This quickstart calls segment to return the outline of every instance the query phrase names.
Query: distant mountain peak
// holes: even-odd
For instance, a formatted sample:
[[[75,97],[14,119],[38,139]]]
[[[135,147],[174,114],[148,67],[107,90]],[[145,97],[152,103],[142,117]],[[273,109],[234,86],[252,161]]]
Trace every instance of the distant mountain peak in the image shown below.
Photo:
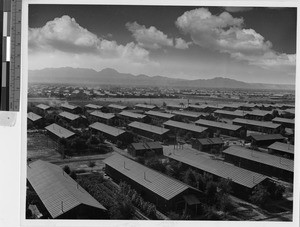
[[[162,76],[156,76],[152,77],[142,74],[138,75],[134,75],[127,73],[120,73],[116,70],[112,68],[105,68],[100,71],[96,71],[92,69],[64,67],[62,68],[50,68],[39,70],[29,70],[29,75],[28,79],[30,83],[54,83],[77,84],[87,84],[85,85],[94,84],[110,85],[123,86],[142,86],[165,87],[191,88],[195,89],[200,88],[230,88],[235,89],[239,88],[244,89],[272,89],[291,90],[295,90],[295,85],[268,84],[248,83],[224,77],[219,76],[212,79],[201,79],[191,80],[175,78],[171,78]]]

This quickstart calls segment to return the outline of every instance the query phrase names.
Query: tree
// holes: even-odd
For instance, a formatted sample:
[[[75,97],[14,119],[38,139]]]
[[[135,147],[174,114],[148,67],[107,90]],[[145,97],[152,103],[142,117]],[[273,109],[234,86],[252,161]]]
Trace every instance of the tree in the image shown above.
[[[62,168],[64,169],[62,170],[68,174],[70,174],[71,171],[69,166],[67,165],[66,165]]]
[[[255,204],[260,205],[258,206],[262,206],[266,203],[270,196],[270,194],[264,186],[260,185],[259,185],[253,190],[252,194],[249,199]]]
[[[183,173],[183,182],[185,182],[185,183],[194,187],[198,186],[196,185],[198,180],[199,179],[196,179],[195,173],[190,167],[188,170]]]
[[[209,205],[213,205],[216,201],[217,197],[216,199],[217,189],[217,183],[213,182],[214,181],[209,181],[206,186],[205,191],[206,198],[207,202]]]
[[[156,157],[154,157],[146,161],[145,165],[146,163],[146,167],[147,166],[160,172],[164,173],[166,172],[166,168],[164,164]]]
[[[96,165],[95,161],[90,160],[88,164],[89,167],[93,168],[95,165],[96,167]]]

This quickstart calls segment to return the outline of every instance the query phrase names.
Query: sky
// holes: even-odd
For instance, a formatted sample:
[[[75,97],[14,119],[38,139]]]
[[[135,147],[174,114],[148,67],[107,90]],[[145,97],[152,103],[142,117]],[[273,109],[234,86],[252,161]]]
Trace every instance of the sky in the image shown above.
[[[296,8],[248,7],[154,6],[80,5],[29,5],[28,57],[29,69],[57,68],[62,67],[89,68],[99,71],[106,68],[113,68],[122,73],[143,74],[150,76],[165,76],[173,78],[194,79],[210,79],[216,77],[225,77],[242,81],[254,83],[295,84],[296,62]]]

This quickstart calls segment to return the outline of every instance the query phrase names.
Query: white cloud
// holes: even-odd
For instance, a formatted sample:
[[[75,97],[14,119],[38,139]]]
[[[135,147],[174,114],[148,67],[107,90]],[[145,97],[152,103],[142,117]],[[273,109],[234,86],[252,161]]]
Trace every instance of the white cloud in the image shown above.
[[[127,29],[130,31],[137,42],[140,46],[151,49],[158,49],[162,47],[163,46],[173,46],[173,39],[170,38],[165,34],[164,33],[153,26],[148,27],[147,29],[144,25],[140,25],[136,22],[132,22],[134,23],[127,22],[126,25]]]
[[[243,12],[253,10],[253,7],[224,7],[225,10],[232,13],[241,12]]]
[[[29,49],[29,54],[36,54],[40,52],[61,52],[80,55],[83,54],[93,55],[98,58],[105,58],[116,59],[125,58],[133,61],[149,63],[149,52],[132,42],[125,45],[120,45],[115,41],[111,41],[97,37],[97,36],[79,25],[74,18],[65,15],[60,18],[55,18],[54,20],[47,22],[42,28],[29,28],[29,43],[28,41]]]
[[[129,22],[125,24],[127,28],[132,34],[139,46],[149,49],[159,49],[163,47],[174,47],[178,49],[187,49],[190,43],[188,43],[184,40],[181,38],[175,38],[173,41],[173,38],[170,38],[165,34],[153,26],[148,27],[150,28],[146,28],[146,26],[138,24],[139,23],[135,22],[131,23]]]
[[[243,18],[235,18],[227,12],[224,12],[219,15],[212,15],[208,9],[204,8],[199,8],[184,13],[184,14],[177,18],[176,24],[178,28],[186,34],[189,34],[194,43],[204,48],[208,48],[223,53],[227,53],[233,58],[241,60],[245,60],[254,65],[258,65],[262,67],[272,67],[276,65],[295,65],[295,58],[283,53],[277,53],[272,50],[272,44],[270,41],[266,41],[264,37],[252,29],[247,29],[243,28],[244,21]]]
[[[175,38],[175,48],[180,49],[188,49],[188,48],[191,43],[192,42],[187,42],[181,38]]]

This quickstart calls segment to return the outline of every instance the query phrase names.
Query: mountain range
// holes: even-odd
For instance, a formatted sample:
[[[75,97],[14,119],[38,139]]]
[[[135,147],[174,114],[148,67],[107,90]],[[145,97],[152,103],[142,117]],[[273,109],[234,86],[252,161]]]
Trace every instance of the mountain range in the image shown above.
[[[291,90],[295,90],[295,85],[289,84],[275,84],[253,83],[249,83],[222,77],[216,77],[212,79],[199,79],[195,80],[177,79],[161,76],[155,76],[151,77],[143,74],[138,75],[134,75],[127,73],[120,73],[114,69],[108,68],[98,71],[91,69],[79,68],[63,67],[61,68],[49,68],[38,70],[29,70],[28,75],[29,83],[54,83],[71,84],[92,85],[90,84],[99,85],[112,85],[135,86],[148,86],[167,87],[190,88],[217,88],[250,89],[268,89]]]

